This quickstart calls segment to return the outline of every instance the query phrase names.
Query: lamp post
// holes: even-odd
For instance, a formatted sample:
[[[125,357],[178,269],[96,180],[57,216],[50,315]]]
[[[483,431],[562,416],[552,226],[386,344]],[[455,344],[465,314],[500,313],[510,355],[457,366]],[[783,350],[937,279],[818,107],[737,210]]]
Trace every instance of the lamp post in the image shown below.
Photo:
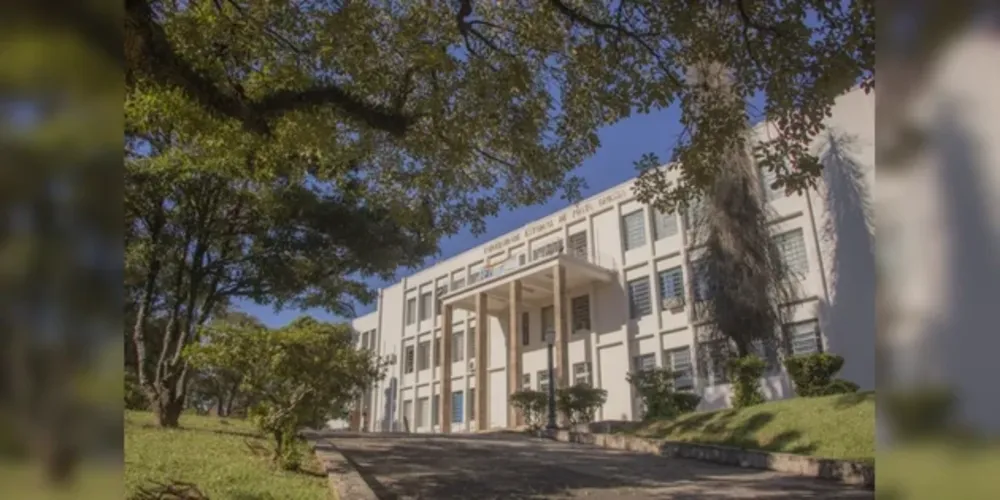
[[[554,331],[547,331],[546,335],[548,366],[548,377],[549,381],[548,388],[548,421],[546,429],[550,431],[557,431],[556,416],[555,390],[554,355]]]

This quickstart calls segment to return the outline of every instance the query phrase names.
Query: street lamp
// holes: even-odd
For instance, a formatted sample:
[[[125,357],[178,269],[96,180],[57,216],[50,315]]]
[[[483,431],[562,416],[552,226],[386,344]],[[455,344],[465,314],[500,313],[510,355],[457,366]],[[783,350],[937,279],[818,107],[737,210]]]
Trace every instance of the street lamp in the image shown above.
[[[557,431],[556,416],[555,391],[554,356],[554,342],[555,332],[550,330],[545,333],[547,347],[548,369],[548,421],[546,429],[550,431]]]

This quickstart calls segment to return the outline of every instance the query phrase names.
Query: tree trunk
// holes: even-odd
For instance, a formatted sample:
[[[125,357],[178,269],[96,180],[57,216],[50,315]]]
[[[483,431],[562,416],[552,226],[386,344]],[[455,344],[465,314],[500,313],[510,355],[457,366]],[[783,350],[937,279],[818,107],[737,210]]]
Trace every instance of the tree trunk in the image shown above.
[[[162,391],[161,394],[154,398],[152,406],[160,426],[168,428],[175,428],[179,427],[179,417],[183,409],[183,398],[176,396],[174,391],[170,390],[166,391]]]
[[[216,417],[226,417],[228,414],[226,410],[225,396],[223,394],[219,394],[216,398]]]

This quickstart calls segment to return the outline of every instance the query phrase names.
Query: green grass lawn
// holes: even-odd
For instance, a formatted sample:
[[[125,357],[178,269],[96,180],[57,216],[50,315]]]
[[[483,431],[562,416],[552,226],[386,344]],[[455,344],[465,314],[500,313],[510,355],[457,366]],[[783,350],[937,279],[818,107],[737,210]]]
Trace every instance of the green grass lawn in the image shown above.
[[[126,497],[133,495],[143,486],[149,486],[151,482],[164,482],[177,481],[195,484],[210,500],[328,500],[332,497],[325,474],[310,452],[308,461],[300,472],[283,471],[271,465],[267,457],[256,456],[248,447],[246,441],[270,447],[269,442],[261,438],[247,422],[186,414],[181,416],[180,429],[164,429],[156,427],[153,414],[141,412],[125,412],[125,483]]]
[[[795,398],[766,403],[745,409],[690,413],[674,420],[652,422],[641,426],[631,432],[644,436],[678,441],[735,446],[744,448],[801,454],[826,458],[859,460],[869,462],[874,461],[875,445],[875,396],[872,392],[816,398]]]

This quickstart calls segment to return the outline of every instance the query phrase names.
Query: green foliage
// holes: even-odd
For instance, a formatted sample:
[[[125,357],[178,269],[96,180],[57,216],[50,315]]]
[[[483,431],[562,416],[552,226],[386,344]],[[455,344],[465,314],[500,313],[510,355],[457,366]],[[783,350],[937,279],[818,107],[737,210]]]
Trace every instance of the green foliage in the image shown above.
[[[744,408],[764,403],[765,398],[760,385],[760,380],[766,369],[766,363],[754,355],[729,360],[728,367],[733,389],[733,408]]]
[[[147,410],[149,407],[149,401],[145,393],[139,385],[136,374],[130,370],[126,370],[124,374],[124,384],[125,388],[124,399],[124,407],[128,410]]]
[[[849,381],[834,378],[843,366],[844,360],[842,356],[826,353],[816,353],[808,355],[792,356],[785,360],[785,366],[794,385],[797,395],[804,397],[813,397],[836,394],[853,393],[858,391],[859,386]]]
[[[548,395],[543,392],[529,389],[515,392],[509,396],[509,403],[520,412],[524,419],[525,423],[534,429],[540,428],[543,424],[546,418],[548,410]]]
[[[242,374],[241,391],[253,397],[254,402],[248,415],[262,433],[272,437],[275,445],[275,461],[286,467],[294,467],[301,460],[302,450],[297,435],[302,428],[319,428],[329,418],[339,415],[364,389],[384,375],[384,365],[368,351],[352,349],[352,330],[347,325],[323,323],[304,316],[282,328],[271,330],[259,325],[221,323],[207,326],[202,333],[204,342],[188,346],[184,355],[196,369],[228,370]]]
[[[627,380],[637,391],[645,407],[644,420],[670,419],[682,414],[693,411],[701,401],[701,397],[695,394],[675,391],[674,383],[676,372],[660,368],[634,372],[627,374]]]
[[[592,422],[597,411],[607,400],[607,391],[604,389],[591,387],[589,384],[583,383],[567,387],[557,388],[556,393],[556,406],[558,411],[566,417],[569,422],[573,425]]]

